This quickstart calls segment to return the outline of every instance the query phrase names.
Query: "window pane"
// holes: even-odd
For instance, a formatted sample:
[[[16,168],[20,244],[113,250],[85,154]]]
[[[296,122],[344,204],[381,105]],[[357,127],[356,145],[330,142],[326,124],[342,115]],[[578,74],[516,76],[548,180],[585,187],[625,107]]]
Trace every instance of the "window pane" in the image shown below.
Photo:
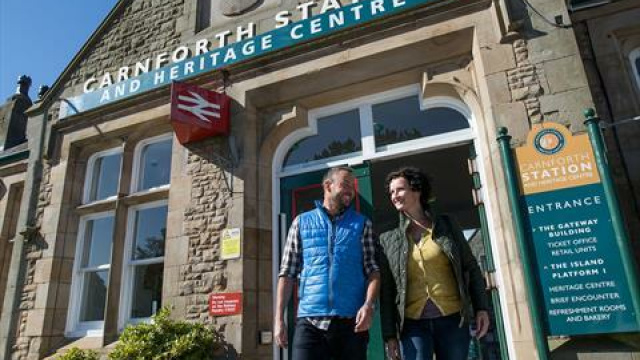
[[[164,256],[164,246],[166,234],[167,205],[158,207],[145,209],[136,211],[135,220],[135,231],[133,259],[144,259]]]
[[[80,317],[80,322],[93,321],[103,321],[106,298],[108,271],[101,271],[97,272],[88,272],[84,274],[84,285],[83,294],[81,302]]]
[[[442,107],[429,109],[422,111],[419,106],[419,99],[417,95],[409,97],[378,104],[372,106],[376,146],[382,146],[453,131],[468,128],[469,124],[464,115],[453,109]]]
[[[144,318],[149,317],[159,310],[162,305],[161,301],[162,295],[163,269],[164,266],[161,262],[160,264],[140,265],[134,267],[134,283],[132,291],[133,295],[131,313],[131,318]]]
[[[87,221],[85,233],[84,242],[82,265],[83,268],[92,268],[97,266],[110,264],[111,247],[113,238],[113,216],[110,216]]]
[[[170,180],[171,162],[172,143],[171,139],[154,143],[145,146],[142,151],[141,158],[140,180],[138,186],[138,191],[152,188],[164,185],[169,184]]]
[[[89,197],[89,201],[94,201],[108,198],[117,194],[120,173],[121,155],[120,153],[100,157],[96,159],[93,168],[93,172],[91,180],[91,188]]]
[[[638,81],[639,82],[638,85],[640,88],[640,56],[637,56],[635,60],[635,66],[636,78]]]
[[[284,167],[302,163],[356,152],[361,150],[361,133],[359,121],[359,110],[354,110],[330,116],[319,118],[317,122],[318,130],[318,134],[304,139],[294,145],[285,158]]]

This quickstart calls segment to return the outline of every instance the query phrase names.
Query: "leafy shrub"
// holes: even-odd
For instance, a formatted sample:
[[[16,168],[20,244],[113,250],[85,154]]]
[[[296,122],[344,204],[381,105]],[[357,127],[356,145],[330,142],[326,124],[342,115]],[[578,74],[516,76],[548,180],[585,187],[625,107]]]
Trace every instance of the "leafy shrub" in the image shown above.
[[[90,350],[82,350],[76,347],[74,347],[64,354],[57,357],[56,356],[56,360],[99,360],[98,354],[94,351]]]
[[[134,359],[157,360],[211,360],[223,353],[225,348],[222,342],[222,338],[215,330],[200,323],[190,323],[183,321],[176,321],[169,318],[170,312],[167,308],[164,308],[154,316],[151,324],[143,323],[127,327],[121,335],[118,343],[113,351],[108,355],[111,360],[130,360]]]

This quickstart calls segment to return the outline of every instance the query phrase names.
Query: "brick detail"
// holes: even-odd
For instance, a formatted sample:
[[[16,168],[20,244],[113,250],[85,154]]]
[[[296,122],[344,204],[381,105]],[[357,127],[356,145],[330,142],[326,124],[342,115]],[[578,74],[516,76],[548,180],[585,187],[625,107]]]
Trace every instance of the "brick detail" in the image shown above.
[[[227,182],[231,177],[216,162],[209,159],[210,155],[199,155],[220,153],[215,139],[214,143],[208,142],[190,154],[188,160],[188,173],[192,180],[190,206],[184,211],[184,232],[189,240],[188,263],[180,267],[179,280],[179,295],[187,298],[186,305],[186,319],[210,324],[212,320],[208,313],[208,296],[210,292],[224,291],[227,286],[226,262],[220,259],[220,236],[228,221],[228,209],[232,201],[231,194],[228,190]]]
[[[516,68],[507,71],[507,78],[513,101],[520,101],[524,103],[530,123],[534,124],[543,122],[539,98],[544,92],[541,84],[540,77],[541,69],[537,67],[529,62],[529,53],[526,40],[522,39],[518,39],[513,42],[513,47],[516,60]]]
[[[143,61],[148,58],[153,59],[159,54],[174,49],[180,42],[180,34],[176,28],[176,20],[182,16],[184,9],[184,0],[133,0],[119,15],[112,19],[98,39],[93,43],[76,65],[76,70],[66,79],[62,89],[66,89],[76,86],[81,86],[87,80],[94,76],[100,83],[104,74],[108,72],[116,83],[119,67],[128,66],[132,72],[137,61]],[[52,111],[53,118],[57,120],[59,107],[58,105]]]

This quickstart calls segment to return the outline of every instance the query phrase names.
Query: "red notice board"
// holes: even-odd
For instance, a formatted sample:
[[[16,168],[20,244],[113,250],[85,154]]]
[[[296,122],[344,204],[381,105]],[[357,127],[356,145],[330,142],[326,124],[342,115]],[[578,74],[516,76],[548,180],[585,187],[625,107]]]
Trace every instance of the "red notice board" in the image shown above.
[[[242,310],[242,292],[236,293],[213,293],[209,295],[209,311],[211,316],[226,316],[240,314]]]

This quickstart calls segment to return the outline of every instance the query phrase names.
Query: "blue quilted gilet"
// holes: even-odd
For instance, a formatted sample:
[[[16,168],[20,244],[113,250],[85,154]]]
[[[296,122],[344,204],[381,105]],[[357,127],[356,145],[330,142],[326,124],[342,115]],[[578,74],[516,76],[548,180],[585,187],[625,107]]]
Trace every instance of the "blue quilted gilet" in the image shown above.
[[[355,317],[359,308],[363,305],[366,296],[365,292],[366,282],[363,266],[363,256],[362,237],[365,218],[349,207],[337,223],[332,223],[322,206],[321,202],[316,202],[316,209],[301,214],[299,220],[299,228],[302,244],[303,268],[300,279],[298,317],[329,316]]]

